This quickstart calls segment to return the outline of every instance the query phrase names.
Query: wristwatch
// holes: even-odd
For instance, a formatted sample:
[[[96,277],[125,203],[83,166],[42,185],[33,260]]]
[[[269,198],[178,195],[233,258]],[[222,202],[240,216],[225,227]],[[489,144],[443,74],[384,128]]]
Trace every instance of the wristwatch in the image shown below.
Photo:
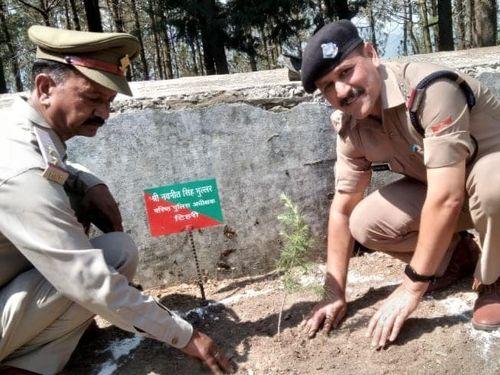
[[[422,275],[417,273],[410,264],[407,264],[404,270],[404,272],[412,282],[432,282],[437,278],[433,275],[430,276],[426,275]]]

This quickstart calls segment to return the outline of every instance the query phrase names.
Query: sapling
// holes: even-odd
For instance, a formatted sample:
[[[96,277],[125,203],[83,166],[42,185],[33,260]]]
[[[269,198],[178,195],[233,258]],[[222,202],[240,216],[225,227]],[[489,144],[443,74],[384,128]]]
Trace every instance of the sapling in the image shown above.
[[[277,262],[277,267],[281,274],[281,281],[284,289],[278,322],[278,336],[279,338],[283,309],[287,294],[293,292],[300,290],[302,287],[299,278],[307,273],[311,267],[311,263],[307,261],[307,255],[314,242],[309,227],[305,221],[298,207],[286,194],[282,193],[280,196],[285,208],[284,212],[277,217],[282,226],[280,233],[282,240],[282,250],[279,258]]]

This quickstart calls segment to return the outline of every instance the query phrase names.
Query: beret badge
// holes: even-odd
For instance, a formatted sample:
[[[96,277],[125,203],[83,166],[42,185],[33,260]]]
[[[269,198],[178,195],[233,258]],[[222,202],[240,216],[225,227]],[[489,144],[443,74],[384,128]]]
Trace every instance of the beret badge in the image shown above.
[[[337,55],[339,50],[337,44],[336,44],[332,42],[328,42],[330,43],[325,43],[321,44],[322,52],[324,60],[325,59],[334,59]]]

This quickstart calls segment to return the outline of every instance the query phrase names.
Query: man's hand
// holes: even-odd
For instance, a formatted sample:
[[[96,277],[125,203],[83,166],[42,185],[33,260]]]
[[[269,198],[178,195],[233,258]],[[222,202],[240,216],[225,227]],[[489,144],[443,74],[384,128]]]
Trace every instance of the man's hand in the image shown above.
[[[122,220],[121,214],[117,204],[107,186],[103,184],[100,184],[88,189],[82,201],[81,207],[82,211],[80,214],[79,220],[85,227],[87,223],[93,222],[104,233],[116,231],[123,231]]]
[[[371,346],[377,349],[384,347],[389,339],[392,343],[397,337],[403,324],[406,320],[417,307],[428,286],[428,283],[415,283],[406,278],[401,285],[384,301],[382,305],[369,322],[368,330],[366,336],[372,338]]]
[[[303,331],[307,334],[309,338],[313,338],[323,323],[323,329],[324,333],[329,333],[332,328],[336,328],[345,315],[347,310],[347,305],[345,299],[345,293],[337,291],[334,291],[329,287],[325,285],[325,294],[322,301],[317,304],[304,320],[301,325]]]
[[[227,358],[221,350],[220,350],[212,339],[206,335],[195,329],[191,339],[187,345],[187,346],[180,350],[190,356],[198,359],[211,370],[212,374],[235,373],[235,364]]]

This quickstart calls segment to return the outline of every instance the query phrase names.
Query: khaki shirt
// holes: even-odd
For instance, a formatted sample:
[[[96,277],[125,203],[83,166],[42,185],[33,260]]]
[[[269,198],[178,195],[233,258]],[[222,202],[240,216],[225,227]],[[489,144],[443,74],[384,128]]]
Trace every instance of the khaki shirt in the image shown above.
[[[469,85],[475,94],[476,104],[470,111],[463,93],[456,83],[446,80],[438,80],[427,88],[417,112],[421,125],[425,130],[425,138],[418,134],[411,123],[406,106],[407,93],[423,79],[434,71],[451,69],[428,63],[384,63],[379,69],[383,81],[382,85],[381,100],[383,112],[381,121],[370,117],[357,121],[340,111],[335,111],[331,117],[332,124],[338,133],[337,141],[336,190],[348,193],[364,191],[370,180],[372,163],[388,163],[391,170],[426,183],[426,169],[449,166],[470,158],[475,149],[471,134],[477,141],[479,146],[477,158],[492,152],[500,151],[500,103],[486,87],[473,78],[457,72]]]
[[[7,119],[3,121],[0,134],[0,287],[5,285],[17,275],[33,266],[58,290],[70,299],[122,329],[157,339],[179,348],[186,346],[192,336],[192,328],[190,324],[174,314],[150,297],[129,286],[127,278],[108,266],[105,261],[101,250],[93,248],[75,215],[63,186],[41,176],[46,166],[34,133],[34,127],[45,128],[57,150],[60,164],[72,174],[65,185],[67,189],[81,192],[101,182],[89,173],[64,161],[66,157],[66,147],[37,111],[20,97],[14,104]]]

